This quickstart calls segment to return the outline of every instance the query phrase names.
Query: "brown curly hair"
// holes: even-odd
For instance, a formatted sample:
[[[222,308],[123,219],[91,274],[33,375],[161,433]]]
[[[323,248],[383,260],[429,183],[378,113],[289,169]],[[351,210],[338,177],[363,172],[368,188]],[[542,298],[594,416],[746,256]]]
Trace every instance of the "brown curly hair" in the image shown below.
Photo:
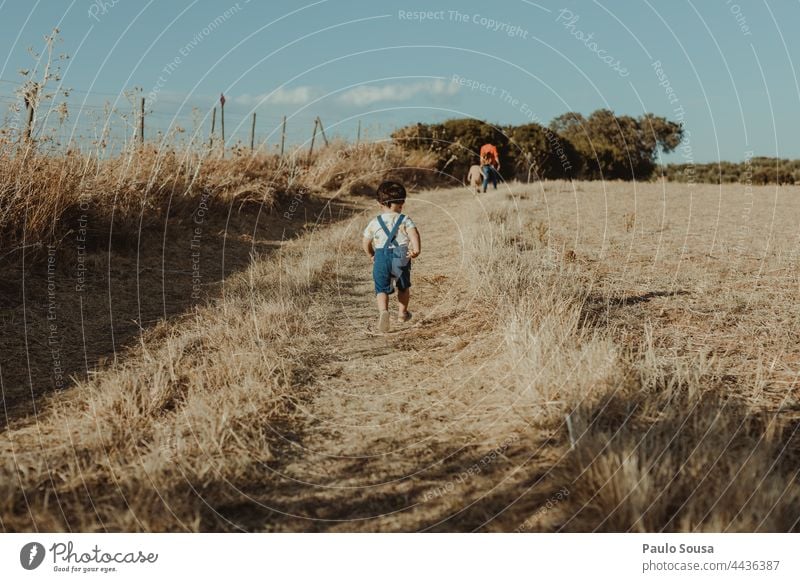
[[[398,182],[390,181],[385,181],[378,186],[376,196],[379,203],[384,206],[388,206],[392,203],[396,203],[401,204],[405,202],[407,194],[404,186]]]

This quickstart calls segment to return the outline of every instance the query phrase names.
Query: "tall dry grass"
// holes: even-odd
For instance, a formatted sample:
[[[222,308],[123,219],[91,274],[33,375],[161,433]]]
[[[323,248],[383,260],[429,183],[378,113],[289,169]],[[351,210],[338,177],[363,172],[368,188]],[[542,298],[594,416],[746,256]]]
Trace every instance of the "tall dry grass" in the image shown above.
[[[0,435],[0,527],[6,530],[144,531],[225,530],[237,528],[213,508],[228,505],[238,488],[271,486],[270,466],[285,443],[274,427],[290,426],[307,380],[313,373],[319,316],[309,306],[309,292],[329,285],[330,245],[337,243],[341,230],[334,228],[324,238],[314,237],[310,244],[285,242],[274,256],[255,256],[248,269],[224,281],[224,295],[207,306],[196,306],[175,321],[148,329],[123,361],[75,382],[72,390],[38,401],[39,415]],[[247,152],[221,157],[202,152],[139,148],[111,160],[72,152],[56,157],[7,148],[0,150],[0,240],[7,261],[15,261],[14,250],[24,249],[29,261],[33,247],[57,243],[76,223],[76,215],[87,214],[96,239],[108,237],[164,236],[149,229],[173,218],[184,219],[196,211],[201,198],[211,211],[231,206],[265,210],[290,198],[305,208],[307,199],[322,193],[357,191],[356,182],[370,195],[381,179],[418,174],[425,180],[427,158],[410,158],[390,144],[332,144],[309,157],[297,151],[285,157]],[[70,329],[64,316],[59,319],[60,332],[86,338],[86,331]],[[130,288],[137,289],[136,270],[130,270]]]
[[[354,176],[360,180],[363,194],[372,195],[380,180],[410,171],[410,166],[426,160],[409,158],[388,143],[364,144],[358,147],[341,142],[318,148],[310,158],[306,150],[293,150],[283,157],[238,149],[224,154],[199,149],[133,148],[110,160],[76,151],[49,155],[38,141],[36,150],[0,141],[0,372],[4,386],[4,426],[31,414],[39,398],[73,384],[72,376],[85,378],[91,369],[108,359],[114,359],[158,320],[178,317],[217,293],[228,274],[248,268],[251,252],[279,246],[284,239],[300,235],[324,208],[327,215],[347,210],[336,194],[350,192]],[[425,169],[417,165],[412,169],[425,178]]]
[[[480,220],[474,227],[470,262],[475,274],[469,279],[479,285],[486,299],[481,312],[505,340],[503,355],[496,363],[497,375],[511,390],[507,399],[518,416],[526,418],[532,442],[550,441],[559,451],[546,470],[534,463],[534,470],[543,472],[533,489],[543,500],[562,488],[569,492],[552,510],[517,516],[520,529],[537,531],[797,531],[800,502],[797,462],[800,457],[800,438],[797,421],[790,415],[778,414],[755,375],[742,376],[739,385],[732,385],[726,364],[699,350],[690,357],[673,357],[644,334],[640,343],[622,344],[619,337],[627,337],[606,317],[597,316],[597,298],[603,296],[596,269],[567,246],[559,245],[542,221],[541,207],[534,203],[534,189],[517,187],[505,202],[486,204],[488,223]],[[531,449],[517,451],[517,461],[531,455]],[[610,300],[607,296],[599,302],[608,308]]]
[[[229,504],[240,488],[257,487],[268,490],[272,481],[271,465],[285,442],[279,427],[290,427],[308,378],[313,374],[320,315],[312,308],[309,291],[329,285],[333,259],[328,244],[338,244],[344,230],[334,227],[325,239],[288,243],[276,256],[254,262],[250,269],[228,280],[223,298],[183,319],[180,325],[162,325],[148,332],[145,342],[123,362],[77,385],[71,392],[52,399],[46,412],[23,428],[0,434],[0,524],[6,531],[167,531],[236,530],[235,526],[213,508]]]
[[[118,237],[131,236],[172,216],[193,211],[202,197],[210,208],[249,204],[268,209],[280,200],[328,190],[370,195],[381,180],[394,177],[413,183],[435,180],[434,160],[424,154],[404,152],[390,143],[368,143],[357,145],[335,142],[309,156],[297,149],[284,157],[273,154],[236,150],[223,157],[217,152],[175,149],[171,147],[134,147],[111,159],[72,150],[56,155],[42,154],[32,147],[0,144],[0,247],[8,253],[23,246],[36,247],[57,242],[68,229],[66,222],[89,209],[92,225],[110,227]]]

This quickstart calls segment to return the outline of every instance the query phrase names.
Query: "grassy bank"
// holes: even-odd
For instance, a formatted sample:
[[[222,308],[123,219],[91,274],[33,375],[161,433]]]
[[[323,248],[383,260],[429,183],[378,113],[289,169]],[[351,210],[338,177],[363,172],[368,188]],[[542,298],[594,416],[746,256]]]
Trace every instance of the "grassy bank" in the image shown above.
[[[730,312],[728,326],[738,334],[738,342],[749,342],[753,358],[743,362],[741,354],[697,348],[683,350],[678,341],[702,340],[709,328],[672,335],[678,321],[665,322],[664,307],[645,311],[650,300],[668,306],[670,299],[694,294],[703,281],[692,269],[663,292],[625,293],[646,275],[613,247],[605,253],[588,232],[606,232],[610,219],[628,225],[625,216],[576,223],[563,216],[570,208],[549,198],[568,185],[553,183],[541,190],[517,189],[505,203],[489,210],[490,230],[481,224],[471,260],[478,270],[472,280],[485,283],[487,300],[483,310],[505,340],[504,356],[496,364],[514,411],[529,420],[529,443],[548,442],[549,447],[513,450],[514,462],[529,467],[532,498],[542,505],[560,491],[558,502],[526,511],[522,487],[517,526],[524,531],[790,531],[798,528],[797,458],[800,451],[795,382],[784,389],[774,359],[756,337],[760,292],[750,297],[750,307]],[[717,276],[718,289],[744,282],[741,274],[736,282],[706,266],[705,276]],[[773,338],[781,337],[786,321],[773,321]],[[776,348],[785,357],[793,348],[790,342]],[[629,273],[621,279],[609,275],[621,267]],[[702,207],[693,218],[702,222],[707,208]],[[720,228],[716,234],[722,239],[733,229]],[[640,310],[634,315],[622,313],[626,307]],[[733,299],[728,290],[716,300]],[[662,246],[673,237],[662,232]],[[780,248],[769,255],[780,259]],[[576,238],[571,229],[584,231]]]

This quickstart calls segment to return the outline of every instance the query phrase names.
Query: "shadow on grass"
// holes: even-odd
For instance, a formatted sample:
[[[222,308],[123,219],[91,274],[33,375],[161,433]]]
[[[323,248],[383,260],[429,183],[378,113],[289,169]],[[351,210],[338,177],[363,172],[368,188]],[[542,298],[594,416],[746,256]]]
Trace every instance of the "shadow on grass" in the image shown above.
[[[225,278],[248,267],[253,254],[265,254],[281,247],[282,241],[299,235],[308,229],[349,216],[353,207],[347,202],[310,197],[301,201],[289,200],[264,209],[257,204],[236,205],[229,208],[189,209],[154,225],[116,225],[113,229],[95,217],[73,213],[67,217],[67,235],[54,246],[4,256],[0,261],[0,378],[3,430],[42,410],[47,405],[43,398],[54,391],[66,389],[104,365],[125,357],[126,349],[142,338],[143,334],[163,321],[175,322],[193,315],[194,307],[205,303],[223,292]]]

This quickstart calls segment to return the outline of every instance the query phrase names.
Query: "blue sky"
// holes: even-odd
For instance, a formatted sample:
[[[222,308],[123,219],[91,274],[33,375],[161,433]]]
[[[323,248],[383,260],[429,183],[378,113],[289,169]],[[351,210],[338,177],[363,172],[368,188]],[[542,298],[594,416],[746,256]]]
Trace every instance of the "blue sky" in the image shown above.
[[[800,20],[800,2],[785,0],[673,0],[533,1],[518,0],[429,2],[373,0],[266,1],[190,0],[0,0],[0,100],[5,108],[13,101],[20,69],[36,67],[26,47],[42,48],[42,36],[57,25],[63,40],[56,50],[72,57],[65,63],[62,85],[74,89],[68,98],[70,114],[61,132],[89,135],[96,128],[106,101],[124,113],[132,109],[123,92],[138,86],[147,98],[147,136],[177,124],[190,133],[195,126],[207,134],[211,110],[223,90],[226,96],[226,131],[230,141],[249,139],[249,114],[257,111],[257,139],[274,146],[281,117],[287,115],[290,141],[308,140],[317,114],[330,134],[353,139],[360,119],[368,139],[379,139],[405,123],[469,116],[499,123],[546,122],[567,110],[587,114],[600,107],[635,116],[647,110],[676,120],[680,116],[689,131],[688,148],[665,157],[665,161],[741,160],[749,153],[800,159],[800,40],[795,29]]]

